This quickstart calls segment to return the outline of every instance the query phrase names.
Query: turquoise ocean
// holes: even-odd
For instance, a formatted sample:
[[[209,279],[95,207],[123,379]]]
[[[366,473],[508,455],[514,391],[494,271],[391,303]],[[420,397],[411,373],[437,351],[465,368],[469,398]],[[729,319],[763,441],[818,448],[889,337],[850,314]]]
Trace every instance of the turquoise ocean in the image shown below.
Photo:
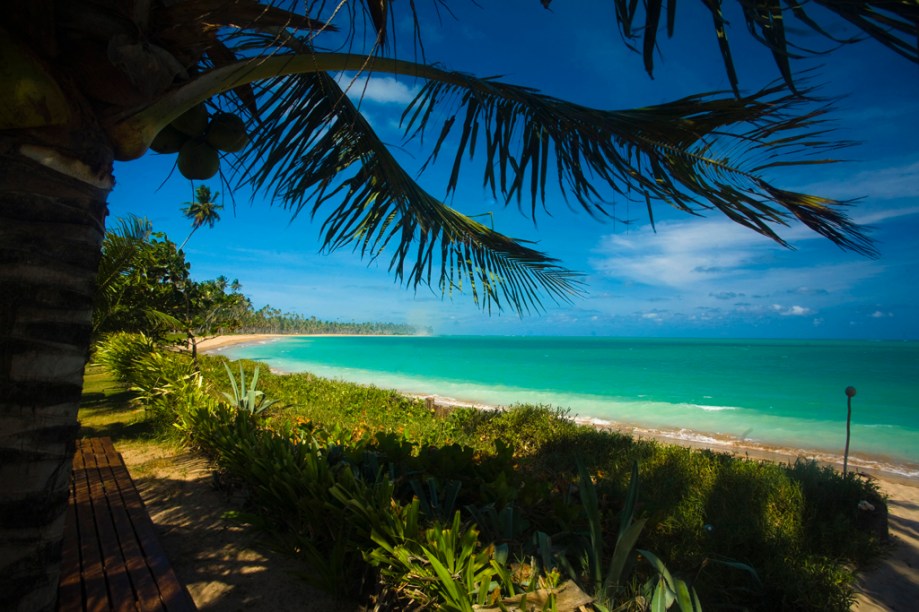
[[[919,479],[919,342],[755,340],[461,336],[401,337],[293,337],[228,347],[221,352],[229,357],[261,360],[280,372],[304,372],[434,397],[439,401],[493,407],[524,403],[549,405],[569,409],[571,416],[588,423],[632,426],[659,435],[698,442],[718,448],[740,443],[751,446],[792,448],[810,456],[831,461],[841,458],[845,441],[846,386],[854,386],[850,464]]]

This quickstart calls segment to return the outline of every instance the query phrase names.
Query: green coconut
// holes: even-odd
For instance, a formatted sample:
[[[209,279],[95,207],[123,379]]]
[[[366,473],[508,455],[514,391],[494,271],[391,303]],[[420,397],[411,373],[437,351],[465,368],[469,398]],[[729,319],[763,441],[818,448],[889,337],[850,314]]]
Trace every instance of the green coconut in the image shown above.
[[[212,118],[207,128],[206,141],[215,148],[221,151],[233,153],[240,151],[249,142],[244,122],[239,116],[229,113],[219,113]]]
[[[208,122],[208,111],[203,103],[193,107],[174,120],[170,125],[179,131],[191,137],[197,137],[202,135],[207,128]]]
[[[189,139],[189,136],[181,132],[170,125],[166,125],[154,138],[150,145],[150,149],[158,153],[177,153]]]
[[[205,142],[197,140],[189,140],[181,149],[178,156],[178,169],[184,177],[193,180],[207,180],[214,176],[219,168],[220,161],[218,152],[211,146]]]

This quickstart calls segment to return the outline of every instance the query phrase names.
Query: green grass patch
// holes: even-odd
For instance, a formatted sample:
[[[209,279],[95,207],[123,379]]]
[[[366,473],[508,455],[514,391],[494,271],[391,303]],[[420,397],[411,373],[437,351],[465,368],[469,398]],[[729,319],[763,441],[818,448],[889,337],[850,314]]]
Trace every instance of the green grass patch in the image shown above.
[[[119,381],[106,369],[98,365],[89,365],[86,369],[82,396],[78,416],[81,426],[80,437],[111,437],[114,443],[151,440],[162,438],[162,430],[151,419],[147,418],[146,409],[139,403],[135,401],[136,393],[130,391],[127,384]]]

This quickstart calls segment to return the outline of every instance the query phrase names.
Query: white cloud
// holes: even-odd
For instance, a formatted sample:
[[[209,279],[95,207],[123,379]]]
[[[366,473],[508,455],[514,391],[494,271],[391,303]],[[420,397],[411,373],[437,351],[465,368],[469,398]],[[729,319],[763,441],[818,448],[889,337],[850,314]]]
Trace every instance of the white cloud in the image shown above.
[[[663,223],[658,225],[656,236],[643,231],[634,236],[609,235],[603,238],[597,252],[603,258],[594,260],[595,267],[604,274],[628,279],[638,283],[683,288],[711,282],[733,276],[755,262],[771,249],[776,248],[771,241],[731,222],[715,221],[684,223]]]
[[[802,192],[839,199],[849,199],[865,197],[873,201],[913,197],[919,192],[919,159],[899,166],[885,167],[857,172],[840,179],[808,184],[797,189]]]
[[[353,100],[368,101],[383,104],[406,104],[412,101],[419,91],[417,86],[410,87],[402,81],[390,76],[374,76],[370,79],[366,76],[355,76],[342,73],[338,73],[335,78]]]
[[[808,308],[797,305],[794,305],[786,308],[781,306],[775,305],[779,314],[783,316],[806,316],[811,314],[812,310]]]
[[[876,211],[857,216],[854,220],[858,223],[864,225],[876,224],[890,219],[919,214],[919,205],[898,209],[889,209]]]
[[[882,264],[852,257],[843,263],[828,264],[805,259],[798,253],[791,253],[764,237],[727,220],[706,220],[658,224],[656,235],[647,228],[642,228],[630,235],[609,235],[602,237],[591,263],[595,270],[607,277],[646,286],[681,290],[709,300],[736,298],[758,298],[771,295],[799,295],[811,299],[832,297],[832,293],[844,292],[861,280],[874,276],[883,270]]]
[[[880,310],[877,310],[872,313],[869,316],[876,319],[885,318],[890,318],[894,316],[893,313],[888,312],[884,312]]]
[[[712,322],[732,320],[753,321],[806,318],[821,326],[823,313],[858,300],[858,289],[863,282],[885,272],[885,263],[838,253],[834,250],[808,249],[808,253],[788,251],[769,240],[729,221],[718,219],[694,219],[689,221],[671,221],[658,224],[656,234],[648,227],[633,228],[628,235],[603,235],[589,263],[602,278],[590,283],[615,287],[604,291],[620,298],[615,303],[604,298],[598,308],[615,316],[630,316],[634,321],[674,323],[680,321]],[[669,311],[664,314],[651,306],[666,295]]]

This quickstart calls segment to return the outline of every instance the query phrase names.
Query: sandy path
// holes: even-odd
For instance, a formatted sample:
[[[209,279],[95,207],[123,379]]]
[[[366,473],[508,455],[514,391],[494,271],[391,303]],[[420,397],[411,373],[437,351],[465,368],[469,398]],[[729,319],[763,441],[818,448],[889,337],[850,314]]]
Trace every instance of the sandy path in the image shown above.
[[[337,601],[329,595],[310,586],[301,578],[305,568],[301,563],[271,549],[253,529],[245,528],[223,517],[226,512],[235,508],[213,484],[212,470],[204,459],[187,451],[164,445],[137,445],[123,443],[118,446],[156,527],[163,547],[178,577],[188,589],[198,609],[224,612],[240,610],[274,612],[293,609],[310,611],[351,612],[358,610],[356,604]]]
[[[888,495],[889,529],[893,546],[890,555],[876,567],[860,574],[857,584],[859,594],[854,609],[859,612],[870,611],[894,611],[911,612],[919,609],[919,488],[914,484],[908,484],[878,478],[881,490]]]

